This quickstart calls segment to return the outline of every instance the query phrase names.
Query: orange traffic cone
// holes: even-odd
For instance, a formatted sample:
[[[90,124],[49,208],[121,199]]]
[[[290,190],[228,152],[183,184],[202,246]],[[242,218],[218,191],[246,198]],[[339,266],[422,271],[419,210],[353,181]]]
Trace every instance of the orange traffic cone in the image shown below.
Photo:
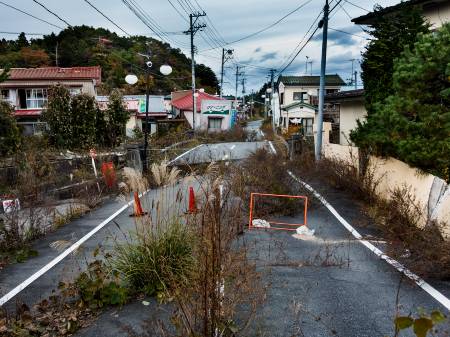
[[[144,212],[142,208],[138,193],[136,192],[134,192],[134,213],[129,216],[138,217],[140,217],[147,214],[147,212]]]
[[[197,212],[195,196],[193,187],[190,187],[189,190],[189,206],[188,213],[190,213],[192,214]]]

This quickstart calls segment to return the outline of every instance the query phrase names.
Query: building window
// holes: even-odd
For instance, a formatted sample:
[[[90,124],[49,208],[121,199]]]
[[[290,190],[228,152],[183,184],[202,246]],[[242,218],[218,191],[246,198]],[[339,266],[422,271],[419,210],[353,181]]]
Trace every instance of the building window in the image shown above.
[[[284,103],[284,93],[281,93],[280,96],[280,104],[283,105]]]
[[[294,92],[293,95],[293,100],[296,101],[302,101],[302,102],[306,101],[307,97],[307,92]]]
[[[82,89],[80,88],[69,88],[69,92],[71,96],[74,96],[82,93]]]
[[[222,123],[222,118],[210,118],[212,117],[208,118],[208,129],[219,130],[221,129]]]
[[[329,94],[334,93],[340,91],[337,89],[326,89],[326,94]]]
[[[26,105],[27,109],[38,109],[43,108],[43,107],[47,102],[47,89],[27,89],[25,90],[26,96]]]
[[[3,89],[1,90],[0,91],[0,99],[3,100],[9,100],[9,90],[7,89]]]
[[[302,126],[304,131],[304,135],[307,136],[312,136],[313,134],[313,118],[303,118],[302,121]]]

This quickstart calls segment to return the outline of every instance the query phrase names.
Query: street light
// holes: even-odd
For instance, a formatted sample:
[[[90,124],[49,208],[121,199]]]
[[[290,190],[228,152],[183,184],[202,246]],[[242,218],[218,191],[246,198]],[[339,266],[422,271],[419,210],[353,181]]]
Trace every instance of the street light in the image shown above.
[[[145,117],[144,143],[143,164],[143,172],[147,173],[148,169],[147,156],[148,149],[149,117],[149,85],[150,69],[153,65],[150,59],[150,55],[146,54],[139,53],[137,54],[147,59],[145,63],[147,67],[146,70],[146,94]],[[162,75],[166,76],[172,74],[172,67],[164,63],[159,69]],[[138,80],[137,76],[133,74],[130,74],[125,77],[125,81],[131,85],[137,84]]]

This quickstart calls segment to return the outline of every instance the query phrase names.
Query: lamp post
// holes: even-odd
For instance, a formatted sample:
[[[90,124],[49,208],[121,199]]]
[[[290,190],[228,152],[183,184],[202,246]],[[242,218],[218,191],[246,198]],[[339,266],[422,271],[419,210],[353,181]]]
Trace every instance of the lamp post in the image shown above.
[[[146,94],[145,117],[144,142],[143,165],[143,172],[146,173],[148,172],[148,162],[147,158],[148,146],[149,122],[149,89],[150,69],[153,65],[150,59],[150,55],[144,54],[139,53],[139,55],[147,59],[146,64],[147,68],[146,69]],[[170,75],[172,71],[172,67],[170,65],[164,64],[159,69],[162,75]],[[125,77],[125,80],[128,84],[133,85],[137,83],[138,79],[136,75],[130,74]]]

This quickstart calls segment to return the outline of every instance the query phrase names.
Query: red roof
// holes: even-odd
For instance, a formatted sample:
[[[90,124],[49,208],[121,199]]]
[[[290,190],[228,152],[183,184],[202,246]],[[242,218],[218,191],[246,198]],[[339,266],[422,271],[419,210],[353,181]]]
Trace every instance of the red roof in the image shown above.
[[[55,67],[33,68],[11,68],[9,72],[8,80],[73,80],[94,79],[98,82],[102,81],[101,80],[101,70],[100,66],[94,66],[90,67],[77,67],[67,68]]]
[[[193,105],[192,95],[190,94],[172,102],[172,106],[180,110],[184,110],[191,111],[193,110],[192,104]],[[201,102],[204,100],[224,100],[222,97],[222,99],[218,97],[202,92],[198,91],[197,104],[197,112],[201,112]]]
[[[42,111],[42,109],[25,109],[23,110],[15,110],[14,112],[15,116],[40,116]]]

